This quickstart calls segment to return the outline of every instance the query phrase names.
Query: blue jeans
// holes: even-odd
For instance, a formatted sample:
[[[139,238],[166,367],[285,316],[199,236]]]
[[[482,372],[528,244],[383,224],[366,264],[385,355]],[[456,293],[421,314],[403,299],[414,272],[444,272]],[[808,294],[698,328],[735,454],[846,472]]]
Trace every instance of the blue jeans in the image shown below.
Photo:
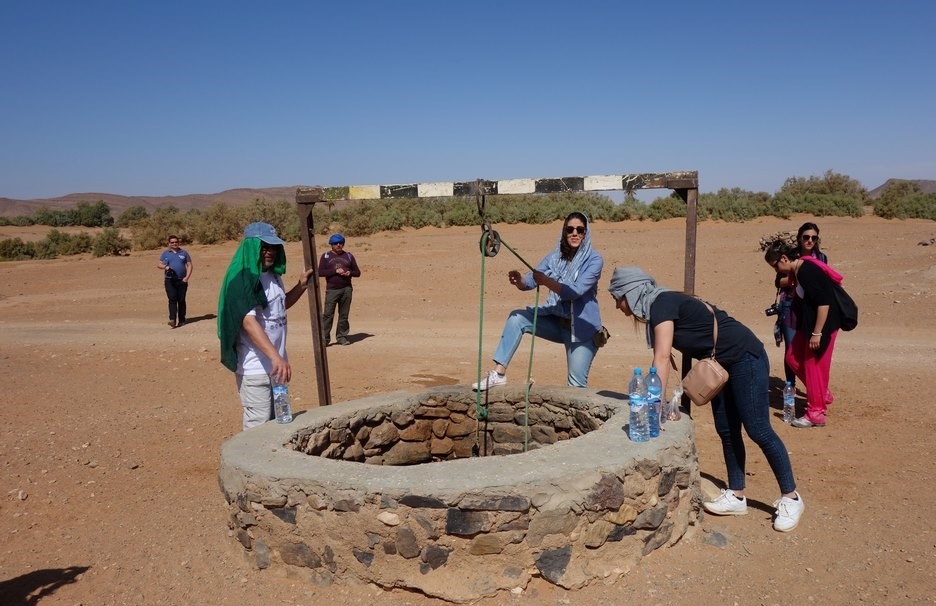
[[[556,316],[546,315],[538,315],[535,336],[552,342],[565,344],[568,370],[567,382],[570,387],[586,387],[590,367],[598,349],[590,338],[586,341],[574,343],[570,340],[572,336],[568,321]],[[523,334],[533,334],[533,311],[528,309],[512,311],[506,321],[498,346],[493,357],[495,363],[507,367],[520,344]]]
[[[715,428],[721,440],[728,478],[728,489],[742,491],[745,487],[745,468],[746,454],[741,431],[742,425],[750,438],[759,446],[768,462],[783,493],[793,492],[796,486],[787,450],[771,426],[769,412],[769,363],[765,350],[759,357],[746,352],[742,359],[728,368],[729,380],[725,387],[711,402]]]

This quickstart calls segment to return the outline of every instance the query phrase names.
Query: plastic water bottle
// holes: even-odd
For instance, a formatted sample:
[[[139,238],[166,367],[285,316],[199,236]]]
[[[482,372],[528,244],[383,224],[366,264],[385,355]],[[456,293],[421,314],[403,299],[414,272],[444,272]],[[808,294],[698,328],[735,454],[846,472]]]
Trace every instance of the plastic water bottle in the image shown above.
[[[288,385],[271,378],[272,383],[274,412],[277,423],[284,424],[292,422],[293,418],[289,400]]]
[[[786,381],[783,390],[783,422],[790,425],[795,417],[795,388],[791,381]]]
[[[647,394],[642,375],[642,370],[635,367],[633,375],[628,386],[629,404],[630,411],[629,418],[629,436],[632,441],[637,442],[648,442],[649,436]]]
[[[645,381],[647,396],[648,407],[649,433],[650,438],[659,437],[661,428],[662,418],[661,414],[662,404],[662,394],[663,388],[661,379],[657,373],[655,367],[651,367]]]
[[[679,409],[683,393],[683,389],[681,383],[677,382],[677,386],[670,401],[666,412],[667,420],[672,421],[677,421],[681,419],[681,414]]]

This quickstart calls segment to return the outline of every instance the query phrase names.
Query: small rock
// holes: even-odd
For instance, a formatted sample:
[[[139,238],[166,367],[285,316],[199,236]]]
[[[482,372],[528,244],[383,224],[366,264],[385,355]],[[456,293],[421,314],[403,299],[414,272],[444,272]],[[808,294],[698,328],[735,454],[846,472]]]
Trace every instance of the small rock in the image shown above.
[[[727,539],[722,533],[715,531],[707,531],[703,538],[703,543],[717,547],[725,547],[727,544]]]
[[[385,511],[378,514],[377,519],[384,524],[388,526],[398,526],[401,522],[400,518],[397,514],[387,511]]]

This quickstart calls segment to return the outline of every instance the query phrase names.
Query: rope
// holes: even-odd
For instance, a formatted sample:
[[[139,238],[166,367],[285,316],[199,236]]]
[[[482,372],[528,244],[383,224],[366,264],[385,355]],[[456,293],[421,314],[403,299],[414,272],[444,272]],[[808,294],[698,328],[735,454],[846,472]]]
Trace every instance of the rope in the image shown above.
[[[486,256],[495,256],[502,244],[522,263],[531,271],[535,271],[533,267],[495,232],[485,219],[485,197],[479,193],[477,202],[482,224],[482,235],[480,245],[482,257],[481,265],[480,294],[479,308],[480,312],[477,369],[477,380],[480,385],[483,360],[483,330]],[[523,452],[529,449],[529,400],[532,387],[532,373],[535,339],[541,286],[537,285],[532,328],[532,335],[524,397],[524,437]],[[489,394],[490,389],[485,389],[484,405],[481,404],[481,390],[476,390],[476,404],[475,408],[478,424],[476,431],[475,443],[472,449],[472,456],[479,456],[478,433],[483,435],[483,454],[487,456],[487,437]],[[483,432],[480,424],[484,421]]]

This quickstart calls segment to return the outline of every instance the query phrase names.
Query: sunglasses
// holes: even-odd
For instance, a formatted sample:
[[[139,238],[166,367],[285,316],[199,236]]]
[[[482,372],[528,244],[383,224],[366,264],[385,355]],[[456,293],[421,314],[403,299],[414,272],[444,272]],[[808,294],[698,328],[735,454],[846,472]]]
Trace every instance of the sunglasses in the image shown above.
[[[819,240],[819,236],[817,235],[803,235],[802,237],[801,235],[801,240],[805,242],[811,241],[818,242]]]
[[[566,226],[565,231],[566,234],[572,234],[574,233],[583,234],[586,232],[586,228],[582,226]]]

